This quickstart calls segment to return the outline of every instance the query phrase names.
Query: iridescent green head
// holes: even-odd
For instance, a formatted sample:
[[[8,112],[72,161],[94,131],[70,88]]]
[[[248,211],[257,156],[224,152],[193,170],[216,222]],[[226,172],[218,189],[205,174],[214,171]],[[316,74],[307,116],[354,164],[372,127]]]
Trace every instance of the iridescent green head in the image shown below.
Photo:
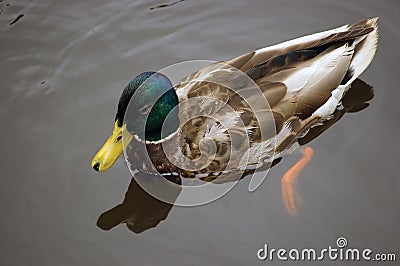
[[[154,141],[161,140],[173,133],[179,128],[178,107],[178,97],[170,81],[165,75],[155,72],[145,72],[133,78],[124,89],[120,98],[113,131],[111,135],[106,142],[93,158],[92,163],[92,168],[97,171],[103,171],[109,169],[114,163],[123,151],[123,145],[122,141],[123,127],[125,124],[127,130],[133,135],[138,136],[141,140]]]
[[[134,78],[123,90],[118,106],[118,110],[116,115],[116,119],[120,127],[124,123],[131,134],[136,135],[140,138],[151,141],[159,140],[169,135],[177,130],[179,124],[178,115],[178,98],[171,82],[165,75],[155,72],[144,72]],[[165,122],[168,115],[168,123]]]

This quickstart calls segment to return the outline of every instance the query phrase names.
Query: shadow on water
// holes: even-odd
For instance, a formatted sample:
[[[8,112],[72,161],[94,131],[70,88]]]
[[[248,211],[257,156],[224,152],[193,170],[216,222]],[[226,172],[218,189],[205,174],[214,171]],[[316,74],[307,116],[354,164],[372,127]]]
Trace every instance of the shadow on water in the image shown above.
[[[173,206],[172,204],[163,202],[153,197],[149,194],[134,180],[138,178],[147,182],[157,182],[158,176],[141,173],[137,173],[135,178],[132,178],[124,199],[122,203],[107,211],[101,214],[96,224],[103,230],[109,230],[122,223],[125,223],[129,229],[135,233],[140,233],[157,226],[161,221],[166,219]],[[374,96],[373,87],[358,78],[353,83],[351,88],[346,94],[342,101],[342,108],[337,109],[332,115],[332,118],[322,124],[311,129],[305,136],[298,140],[300,145],[304,145],[316,138],[326,130],[341,119],[347,113],[356,113],[370,106],[368,102],[372,100]],[[171,198],[175,199],[180,195],[180,190],[171,189],[169,194]],[[175,177],[175,180],[168,180],[181,185],[180,177]],[[242,178],[253,173],[254,170],[244,172]],[[280,159],[276,159],[272,165],[273,166],[280,162]],[[169,189],[167,186],[165,189]]]

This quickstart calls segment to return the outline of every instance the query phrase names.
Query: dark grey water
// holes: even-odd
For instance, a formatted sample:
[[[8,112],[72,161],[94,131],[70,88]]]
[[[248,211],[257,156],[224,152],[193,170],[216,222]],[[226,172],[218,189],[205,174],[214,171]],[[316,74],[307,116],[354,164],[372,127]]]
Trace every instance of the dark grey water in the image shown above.
[[[0,118],[2,130],[0,205],[2,210],[0,226],[0,265],[215,265],[274,264],[278,262],[259,262],[256,256],[256,251],[266,243],[275,248],[324,248],[335,243],[338,236],[346,236],[350,246],[397,254],[399,260],[400,232],[399,228],[400,170],[398,155],[399,106],[398,67],[400,39],[398,35],[400,4],[396,1],[329,1],[325,0],[271,1],[183,1],[169,7],[149,9],[170,1],[100,1],[96,3],[61,1],[0,1],[0,27],[1,63]],[[147,70],[156,70],[181,61],[196,59],[223,60],[288,39],[376,16],[380,17],[380,40],[377,56],[361,78],[373,86],[375,95],[369,107],[357,113],[348,114],[309,145],[315,150],[313,159],[300,175],[297,188],[304,201],[296,217],[290,217],[281,201],[280,178],[299,156],[288,157],[271,170],[267,180],[253,193],[247,192],[248,181],[241,182],[226,196],[208,205],[192,208],[173,207],[166,220],[155,228],[135,235],[123,225],[105,232],[95,225],[99,215],[122,201],[130,183],[130,177],[122,158],[110,170],[100,174],[90,168],[91,158],[111,131],[119,94],[122,88],[134,75]]]

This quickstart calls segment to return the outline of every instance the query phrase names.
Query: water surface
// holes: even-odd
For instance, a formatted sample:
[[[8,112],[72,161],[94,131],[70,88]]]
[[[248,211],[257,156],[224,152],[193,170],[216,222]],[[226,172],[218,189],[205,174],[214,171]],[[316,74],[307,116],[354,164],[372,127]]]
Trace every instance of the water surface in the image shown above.
[[[391,0],[371,1],[362,0],[350,1],[307,0],[293,1],[185,1],[161,8],[150,8],[172,3],[167,1],[98,1],[94,3],[62,1],[21,1],[0,1],[1,61],[0,120],[2,124],[1,185],[0,191],[1,217],[0,265],[239,265],[277,262],[258,262],[256,252],[265,242],[275,247],[322,248],[335,243],[337,237],[344,235],[352,246],[399,254],[400,238],[399,224],[400,176],[397,135],[399,130],[398,49],[400,42],[398,34],[400,3]],[[248,181],[244,180],[224,197],[208,205],[192,208],[173,207],[166,219],[156,227],[136,235],[122,225],[105,232],[95,225],[100,214],[122,202],[131,180],[122,157],[111,170],[98,174],[89,167],[92,157],[111,131],[119,95],[124,85],[136,74],[149,70],[157,70],[180,61],[197,59],[222,60],[299,36],[320,31],[379,15],[380,39],[377,56],[361,78],[374,87],[374,96],[369,107],[359,112],[347,114],[319,137],[308,144],[314,149],[314,157],[299,178],[297,189],[303,200],[297,216],[293,218],[285,210],[280,193],[280,177],[300,156],[288,157],[270,171],[268,178],[254,193],[247,192]]]

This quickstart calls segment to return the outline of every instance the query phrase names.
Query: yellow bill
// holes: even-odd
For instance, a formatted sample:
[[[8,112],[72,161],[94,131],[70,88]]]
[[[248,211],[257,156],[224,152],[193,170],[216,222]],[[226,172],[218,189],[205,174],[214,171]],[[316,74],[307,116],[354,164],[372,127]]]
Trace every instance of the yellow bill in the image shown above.
[[[109,169],[116,161],[123,151],[123,146],[122,137],[123,127],[118,127],[118,121],[116,121],[114,127],[112,134],[101,148],[94,157],[92,161],[92,168],[97,171],[103,171]]]

